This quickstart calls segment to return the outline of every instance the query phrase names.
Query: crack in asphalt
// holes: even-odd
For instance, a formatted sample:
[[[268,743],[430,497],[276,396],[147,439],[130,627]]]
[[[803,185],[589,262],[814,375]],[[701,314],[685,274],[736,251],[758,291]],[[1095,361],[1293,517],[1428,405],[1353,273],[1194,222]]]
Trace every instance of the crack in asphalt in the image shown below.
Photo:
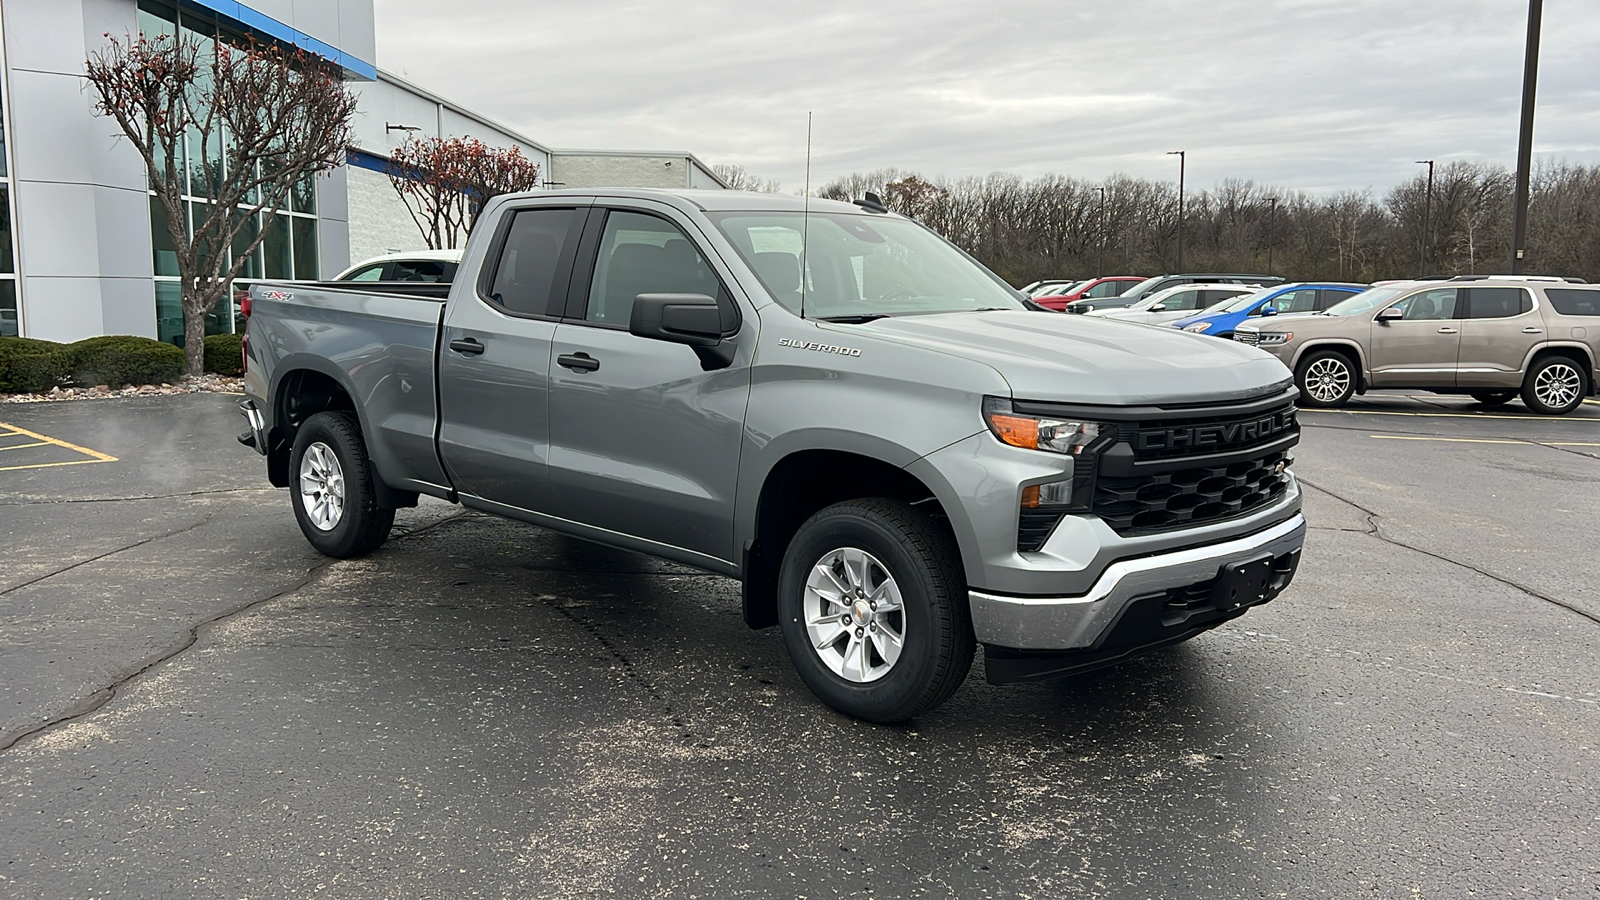
[[[281,490],[276,488],[242,488],[240,489],[225,489],[184,492],[161,495],[145,495],[122,497],[68,498],[0,502],[0,507],[16,507],[41,505],[108,503],[144,501],[248,493],[266,493]]]
[[[196,644],[201,633],[207,628],[272,601],[296,593],[309,585],[332,565],[342,561],[330,557],[308,568],[304,576],[292,585],[205,618],[188,626],[174,645],[146,659],[126,674],[80,699],[64,712],[42,723],[18,729],[8,734],[0,734],[0,753],[5,753],[23,741],[57,727],[87,716],[103,708],[116,698],[120,690],[147,673],[182,654]],[[391,541],[401,540],[422,534],[471,515],[468,511],[463,510],[417,528],[392,536]],[[212,519],[209,514],[205,520],[167,534],[152,537],[93,558],[98,559],[197,528]],[[33,580],[30,584],[93,561],[92,558]]]
[[[206,524],[210,522],[216,513],[212,512],[200,520],[183,527],[134,542],[79,561],[12,586],[0,590],[0,597],[4,595],[40,582],[88,564],[144,545],[156,541],[182,534]]]
[[[1362,505],[1331,490],[1300,478],[1299,482],[1360,511],[1366,516],[1370,528],[1365,533],[1394,546],[1409,550],[1476,573],[1525,594],[1571,612],[1600,625],[1600,616],[1573,604],[1474,565],[1431,550],[1401,541],[1384,533],[1381,524],[1382,515]],[[1353,529],[1326,529],[1344,531],[1357,531]]]

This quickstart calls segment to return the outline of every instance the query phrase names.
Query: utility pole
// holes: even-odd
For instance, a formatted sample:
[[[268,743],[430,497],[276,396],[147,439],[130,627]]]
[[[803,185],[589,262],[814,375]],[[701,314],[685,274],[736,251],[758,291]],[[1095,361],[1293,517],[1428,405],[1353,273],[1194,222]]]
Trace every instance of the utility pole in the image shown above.
[[[1422,241],[1419,253],[1419,276],[1427,276],[1428,253],[1431,234],[1431,201],[1433,188],[1435,160],[1418,160],[1416,164],[1425,164],[1428,168]]]
[[[1278,203],[1278,197],[1267,197],[1269,205],[1268,238],[1268,259],[1267,274],[1270,278],[1273,274],[1273,262],[1275,214],[1276,207]]]
[[[1181,150],[1177,151],[1169,151],[1166,155],[1180,155],[1180,178],[1178,190],[1178,220],[1177,243],[1177,272],[1182,273],[1184,269],[1184,185],[1186,162],[1186,151]]]
[[[1104,186],[1096,188],[1099,193],[1099,204],[1098,217],[1100,236],[1095,273],[1095,277],[1104,277],[1103,260],[1107,237],[1105,218],[1105,204],[1106,190]]]
[[[1517,169],[1514,192],[1514,209],[1511,274],[1522,274],[1524,270],[1525,245],[1537,74],[1542,12],[1542,0],[1530,0],[1528,17]]]

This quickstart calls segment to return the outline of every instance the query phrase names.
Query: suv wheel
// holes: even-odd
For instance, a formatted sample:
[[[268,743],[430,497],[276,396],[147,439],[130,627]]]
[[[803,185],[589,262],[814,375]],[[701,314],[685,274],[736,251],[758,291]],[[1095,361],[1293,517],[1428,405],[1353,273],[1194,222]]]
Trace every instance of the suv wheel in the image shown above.
[[[1470,396],[1478,403],[1488,406],[1504,406],[1517,396],[1517,390],[1481,390],[1470,392]]]
[[[314,414],[298,429],[290,457],[291,499],[298,524],[309,543],[322,554],[338,558],[354,558],[372,552],[385,541],[393,525],[395,510],[380,510],[377,505],[373,470],[367,456],[358,421],[353,413],[342,411]]]
[[[1296,384],[1300,392],[1300,405],[1316,408],[1331,408],[1344,405],[1353,396],[1356,385],[1356,376],[1348,356],[1338,351],[1325,350],[1311,352],[1301,361],[1296,372]]]
[[[840,502],[817,512],[801,526],[786,551],[779,575],[779,617],[788,652],[799,676],[820,700],[842,713],[875,723],[902,722],[939,705],[951,696],[967,676],[975,648],[965,584],[953,540],[928,517],[905,503],[884,498]]]
[[[1589,390],[1588,378],[1582,365],[1566,356],[1552,356],[1542,359],[1533,365],[1527,374],[1522,390],[1523,403],[1536,412],[1554,415],[1564,415],[1578,409]]]

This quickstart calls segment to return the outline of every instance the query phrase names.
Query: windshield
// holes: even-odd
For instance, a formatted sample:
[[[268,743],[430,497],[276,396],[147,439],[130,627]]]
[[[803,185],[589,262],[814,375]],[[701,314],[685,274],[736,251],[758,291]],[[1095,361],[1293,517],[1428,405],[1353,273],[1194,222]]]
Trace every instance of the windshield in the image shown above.
[[[1087,282],[1082,281],[1077,282],[1051,283],[1034,289],[1029,295],[1034,298],[1064,295],[1071,293]]]
[[[800,314],[802,250],[805,268],[804,315],[810,318],[857,318],[987,309],[1026,310],[1021,294],[958,249],[913,221],[879,216],[830,213],[811,213],[808,224],[801,212],[742,212],[712,213],[710,217],[781,306]]]
[[[1224,301],[1225,306],[1220,306],[1220,311],[1232,313],[1247,310],[1262,300],[1271,289],[1263,289],[1250,292],[1229,301]]]
[[[1323,314],[1333,316],[1350,316],[1360,314],[1386,304],[1409,290],[1411,286],[1390,286],[1370,289],[1355,295],[1328,308]]]
[[[1128,287],[1119,294],[1119,296],[1133,295],[1149,289],[1157,283],[1161,281],[1165,280],[1166,276],[1155,276],[1139,282]]]

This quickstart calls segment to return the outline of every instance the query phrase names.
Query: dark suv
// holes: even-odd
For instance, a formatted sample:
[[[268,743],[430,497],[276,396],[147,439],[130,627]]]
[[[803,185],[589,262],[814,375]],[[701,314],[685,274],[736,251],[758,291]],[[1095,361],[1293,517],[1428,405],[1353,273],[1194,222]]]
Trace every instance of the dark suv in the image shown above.
[[[1118,296],[1079,300],[1066,304],[1063,311],[1080,314],[1095,310],[1125,307],[1157,291],[1176,286],[1193,283],[1224,283],[1266,286],[1281,284],[1286,280],[1278,276],[1220,273],[1189,273],[1183,274],[1154,276],[1132,286]]]

